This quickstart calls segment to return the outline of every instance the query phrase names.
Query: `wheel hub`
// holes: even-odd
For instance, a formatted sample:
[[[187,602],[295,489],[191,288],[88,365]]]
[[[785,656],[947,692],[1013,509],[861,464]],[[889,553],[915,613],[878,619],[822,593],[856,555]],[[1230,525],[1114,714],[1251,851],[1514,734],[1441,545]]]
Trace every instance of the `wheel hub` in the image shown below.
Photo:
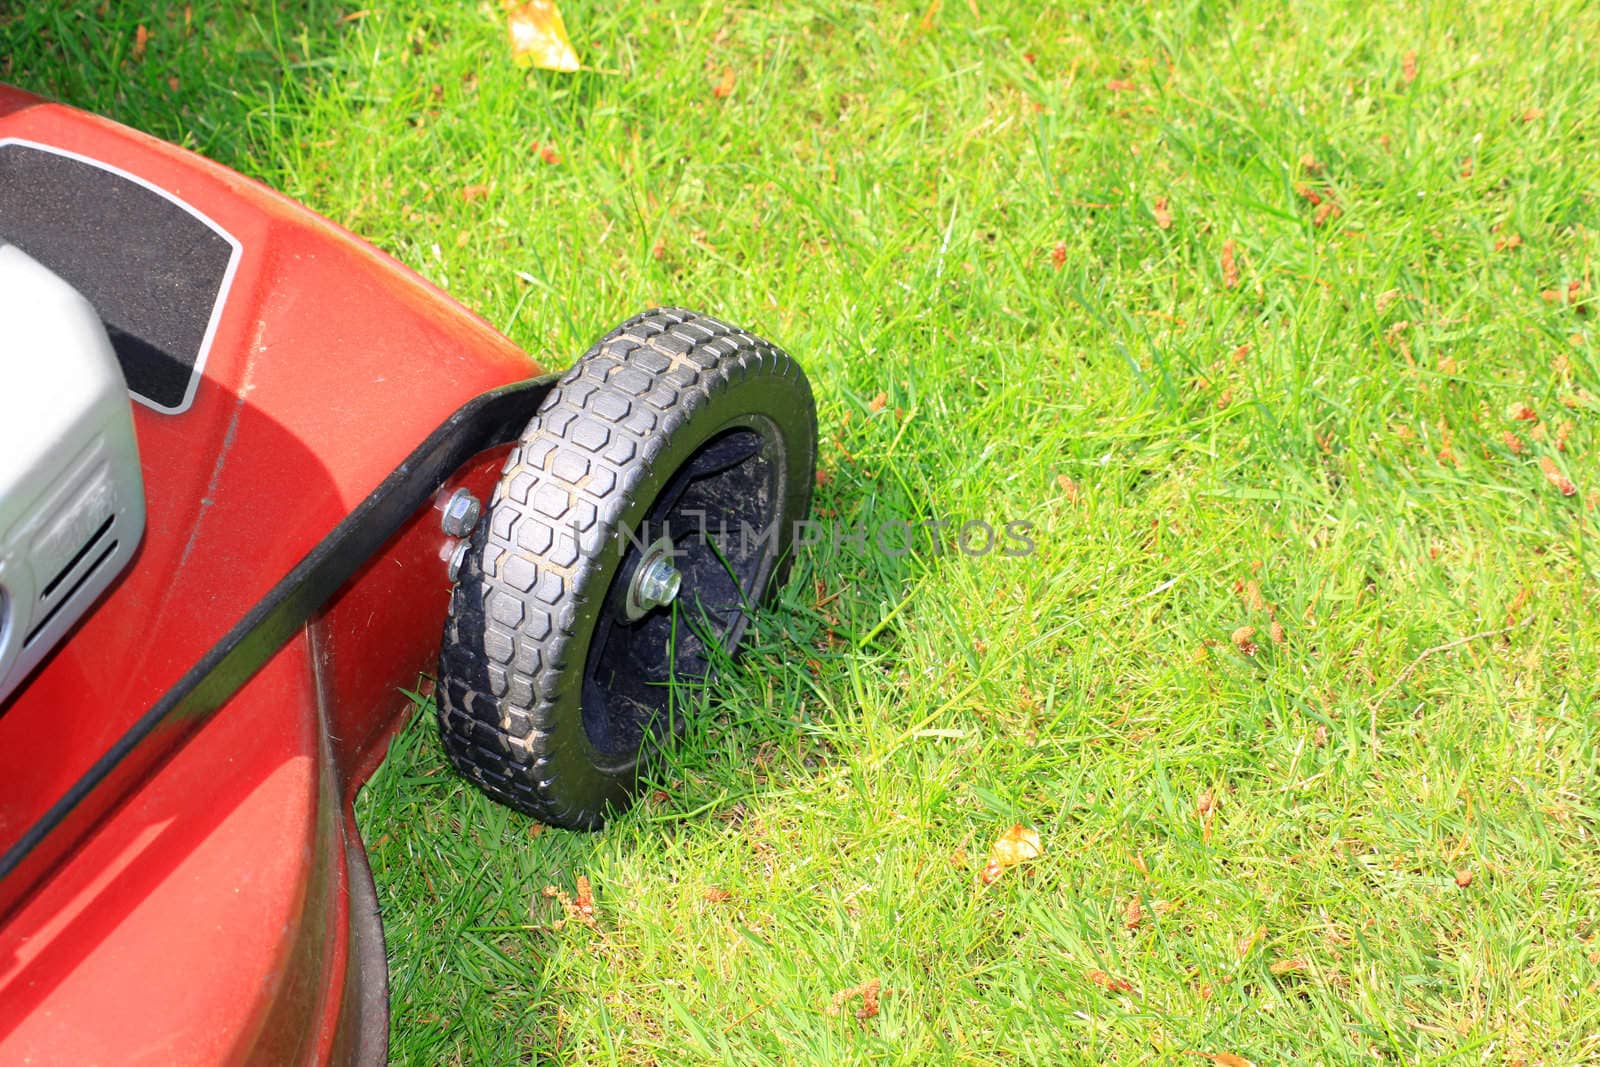
[[[623,613],[626,621],[633,622],[642,618],[652,610],[672,604],[680,591],[682,576],[673,563],[675,549],[669,536],[664,535],[645,548],[628,584],[623,603]]]

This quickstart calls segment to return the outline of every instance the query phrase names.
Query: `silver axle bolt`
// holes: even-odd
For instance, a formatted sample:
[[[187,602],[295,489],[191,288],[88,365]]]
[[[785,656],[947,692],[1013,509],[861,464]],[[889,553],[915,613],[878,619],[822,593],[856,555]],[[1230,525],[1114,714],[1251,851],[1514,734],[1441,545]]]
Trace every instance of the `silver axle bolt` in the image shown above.
[[[467,489],[461,488],[455,491],[446,503],[441,521],[444,532],[453,537],[466,537],[475,528],[481,516],[482,510],[479,500]]]
[[[644,570],[639,579],[639,600],[653,607],[669,604],[675,599],[681,586],[682,574],[665,558],[657,558]]]
[[[645,549],[630,581],[624,599],[624,615],[628,621],[636,621],[652,610],[669,605],[675,600],[681,588],[682,576],[672,562],[674,548],[669,538],[664,536]]]

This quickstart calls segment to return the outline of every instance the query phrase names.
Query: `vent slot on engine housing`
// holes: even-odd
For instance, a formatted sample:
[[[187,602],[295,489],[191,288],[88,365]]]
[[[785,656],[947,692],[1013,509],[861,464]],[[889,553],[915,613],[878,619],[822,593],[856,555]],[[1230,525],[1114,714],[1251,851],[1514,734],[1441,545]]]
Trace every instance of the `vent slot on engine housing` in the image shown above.
[[[75,572],[111,529],[115,521],[114,515],[108,518],[83,545],[69,562],[49,582],[38,598],[38,606],[44,609],[44,615],[24,638],[24,647],[30,646],[46,629],[58,613],[94,575],[120,545],[114,538],[94,559],[86,568],[82,568],[65,592],[51,604],[52,594]]]

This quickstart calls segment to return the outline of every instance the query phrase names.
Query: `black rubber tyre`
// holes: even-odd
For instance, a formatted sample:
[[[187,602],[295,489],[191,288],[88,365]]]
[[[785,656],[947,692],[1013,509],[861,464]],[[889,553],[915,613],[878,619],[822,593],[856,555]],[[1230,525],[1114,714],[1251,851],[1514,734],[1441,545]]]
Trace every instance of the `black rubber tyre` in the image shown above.
[[[639,771],[653,750],[683,728],[671,713],[669,680],[701,680],[713,659],[707,641],[734,652],[755,607],[780,584],[789,565],[794,524],[807,516],[814,479],[817,425],[811,389],[800,367],[783,351],[728,324],[681,309],[656,309],[633,318],[600,340],[552,389],[513,450],[457,578],[445,630],[438,693],[440,735],[454,765],[493,798],[553,825],[592,830],[630,801]],[[619,607],[642,550],[664,530],[680,551],[681,590],[674,603],[629,623]]]

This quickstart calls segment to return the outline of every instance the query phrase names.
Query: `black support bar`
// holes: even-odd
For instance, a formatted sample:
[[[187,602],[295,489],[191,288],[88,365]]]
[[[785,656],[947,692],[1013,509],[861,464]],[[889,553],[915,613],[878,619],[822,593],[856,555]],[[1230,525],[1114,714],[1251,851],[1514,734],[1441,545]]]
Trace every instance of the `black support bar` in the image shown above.
[[[557,377],[549,374],[482,394],[458,409],[316,546],[103,755],[0,858],[0,923],[7,919],[83,840],[228,702],[436,492],[451,475],[480,451],[516,440]]]

